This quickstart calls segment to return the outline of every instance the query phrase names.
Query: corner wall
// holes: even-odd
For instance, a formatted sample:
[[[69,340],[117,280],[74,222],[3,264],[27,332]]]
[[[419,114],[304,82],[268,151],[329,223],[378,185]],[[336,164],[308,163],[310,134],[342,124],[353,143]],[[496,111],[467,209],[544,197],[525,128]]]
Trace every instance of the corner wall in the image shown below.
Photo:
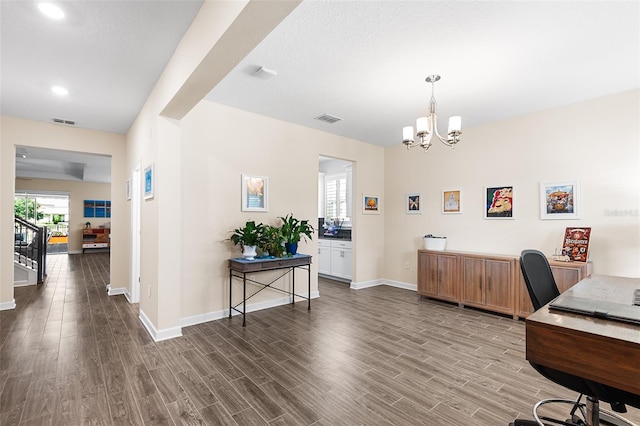
[[[386,175],[384,192],[388,194],[385,215],[385,278],[407,283],[416,283],[416,250],[423,247],[422,236],[429,233],[448,237],[447,249],[502,254],[519,254],[524,248],[537,248],[550,255],[561,246],[565,227],[592,226],[592,238],[589,250],[595,273],[635,277],[640,277],[640,121],[640,90],[633,90],[534,114],[463,130],[462,141],[452,150],[436,141],[426,154],[416,148],[409,153],[401,144],[385,149]],[[539,182],[559,181],[578,178],[581,195],[581,218],[577,220],[540,220]],[[483,218],[483,198],[484,186],[514,185],[514,220],[487,220]],[[441,190],[461,188],[463,214],[441,214]],[[407,215],[404,208],[404,197],[407,192],[422,192],[423,214]],[[410,262],[410,269],[402,269],[405,262]]]

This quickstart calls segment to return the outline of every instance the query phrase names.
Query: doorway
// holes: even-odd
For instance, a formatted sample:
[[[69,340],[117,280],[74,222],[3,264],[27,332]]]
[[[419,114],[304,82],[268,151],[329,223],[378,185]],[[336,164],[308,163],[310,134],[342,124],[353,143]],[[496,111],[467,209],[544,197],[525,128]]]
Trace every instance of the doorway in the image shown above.
[[[318,274],[324,277],[350,283],[353,277],[353,220],[353,170],[354,164],[350,161],[320,156],[319,161],[318,188]]]
[[[132,171],[131,194],[131,273],[130,278],[131,298],[130,303],[139,303],[140,299],[140,259],[141,255],[140,250],[140,214],[141,192],[141,166],[139,161],[134,166]]]

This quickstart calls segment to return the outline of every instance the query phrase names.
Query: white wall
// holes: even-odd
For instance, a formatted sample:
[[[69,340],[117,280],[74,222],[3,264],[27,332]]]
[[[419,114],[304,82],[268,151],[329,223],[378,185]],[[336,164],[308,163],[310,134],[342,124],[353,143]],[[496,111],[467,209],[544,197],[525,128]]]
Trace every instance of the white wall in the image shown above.
[[[503,254],[519,254],[524,248],[538,248],[551,256],[555,248],[561,247],[564,228],[571,226],[592,226],[592,238],[589,250],[595,273],[640,277],[640,154],[639,109],[640,89],[534,114],[463,130],[462,140],[453,151],[438,142],[426,153],[409,151],[399,144],[385,151],[385,192],[387,196],[385,215],[385,278],[416,284],[416,250],[422,247],[421,236],[429,233],[448,236],[448,249]],[[580,184],[582,216],[580,220],[540,220],[539,182],[578,179]],[[483,220],[483,187],[493,185],[514,185],[514,220]],[[441,215],[441,191],[445,189],[463,189],[463,213],[459,215]],[[423,211],[422,215],[406,215],[404,207],[404,197],[407,192],[422,192]],[[402,267],[407,260],[412,267],[408,270]]]
[[[383,148],[280,121],[206,101],[202,102],[181,121],[182,203],[182,317],[192,317],[222,310],[228,308],[228,279],[227,258],[240,256],[240,251],[229,242],[230,231],[249,220],[276,225],[280,224],[278,217],[291,213],[301,219],[308,219],[312,224],[317,223],[317,179],[319,154],[355,161],[354,177],[356,192],[384,194],[383,172],[384,166]],[[364,216],[356,209],[354,234],[359,236],[354,243],[354,250],[359,262],[354,272],[354,281],[368,281],[382,276],[383,239],[378,231],[383,228],[383,216]],[[241,212],[241,177],[242,173],[265,176],[269,178],[269,212]],[[314,255],[317,251],[317,234],[311,242],[301,244],[298,251]],[[282,293],[266,292],[254,300],[261,301],[282,297]],[[317,291],[317,264],[312,264],[312,292]],[[296,289],[301,282],[306,284],[306,273],[299,272]]]

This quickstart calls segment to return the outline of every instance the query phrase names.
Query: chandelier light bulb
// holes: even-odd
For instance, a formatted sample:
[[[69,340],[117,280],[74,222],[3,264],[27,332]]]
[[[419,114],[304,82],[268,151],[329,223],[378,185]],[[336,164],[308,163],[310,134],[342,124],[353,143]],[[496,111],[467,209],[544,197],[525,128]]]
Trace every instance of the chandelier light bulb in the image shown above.
[[[437,104],[435,99],[434,90],[435,82],[439,81],[441,77],[435,74],[427,76],[426,82],[431,83],[431,97],[428,104],[428,111],[427,116],[421,117],[416,120],[416,134],[417,140],[413,139],[413,126],[407,126],[403,128],[403,138],[402,142],[408,149],[419,146],[426,151],[431,145],[431,140],[434,135],[446,146],[453,147],[460,141],[461,129],[461,116],[450,116],[446,137],[441,136],[438,130],[437,115]]]
[[[52,3],[46,2],[42,2],[38,4],[38,9],[45,15],[51,19],[58,20],[62,20],[65,16],[64,12],[60,7]]]

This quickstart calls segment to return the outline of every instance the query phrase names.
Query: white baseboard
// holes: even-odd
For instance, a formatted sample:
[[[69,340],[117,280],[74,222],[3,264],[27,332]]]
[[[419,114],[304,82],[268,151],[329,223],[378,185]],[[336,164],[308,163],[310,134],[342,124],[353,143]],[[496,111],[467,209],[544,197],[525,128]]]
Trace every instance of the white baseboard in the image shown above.
[[[15,299],[13,299],[9,302],[4,302],[0,303],[0,311],[7,310],[15,309],[16,307]]]
[[[26,281],[15,281],[14,283],[14,287],[21,287],[33,285],[37,285],[37,283],[29,283],[31,282],[24,280]]]
[[[120,295],[127,295],[128,293],[128,289],[126,288],[114,288],[109,285],[108,288],[108,294],[109,296]]]
[[[79,250],[70,250],[69,249],[68,254],[83,254],[82,250],[81,249]]]
[[[358,282],[352,282],[350,288],[357,290],[368,288],[381,285],[386,285],[413,291],[417,291],[417,285],[403,282],[385,279],[378,279],[376,280],[367,281],[356,283]]]
[[[224,309],[203,314],[182,318],[180,322],[182,327],[185,327],[229,317],[229,309]],[[247,313],[284,305],[292,303],[290,296],[283,297],[262,302],[247,304]],[[319,298],[319,292],[314,290],[311,294],[311,299]],[[232,315],[239,315],[239,313],[233,310]],[[295,303],[305,302],[305,300],[300,300]],[[308,294],[303,292],[302,296],[306,296]]]
[[[174,327],[166,329],[161,330],[157,330],[151,321],[141,309],[139,309],[139,318],[143,324],[154,341],[157,342],[174,338],[182,336],[181,327]]]
[[[417,285],[403,282],[384,279],[384,285],[395,287],[412,291],[417,292]]]
[[[381,279],[377,279],[377,280],[366,281],[360,282],[351,282],[350,288],[353,289],[357,290],[376,286],[382,285],[386,282],[385,281]]]

